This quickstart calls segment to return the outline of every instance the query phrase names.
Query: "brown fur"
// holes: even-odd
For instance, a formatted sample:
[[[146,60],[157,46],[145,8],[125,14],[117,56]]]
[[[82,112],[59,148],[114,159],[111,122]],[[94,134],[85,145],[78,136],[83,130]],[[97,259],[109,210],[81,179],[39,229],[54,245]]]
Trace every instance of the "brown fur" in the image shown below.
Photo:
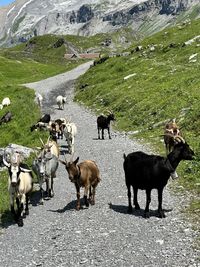
[[[174,120],[173,120],[169,122],[165,125],[164,134],[164,141],[166,149],[166,154],[170,153],[173,149],[176,142],[176,138],[178,137],[182,138],[180,137],[182,136],[180,130],[174,119]]]
[[[85,204],[88,208],[90,202],[91,206],[95,204],[95,198],[96,188],[101,179],[100,178],[99,170],[97,165],[94,161],[90,160],[86,160],[78,164],[79,156],[75,161],[71,162],[64,161],[60,160],[61,163],[64,164],[69,176],[70,181],[74,183],[76,188],[77,194],[77,200],[76,209],[79,210],[81,206],[80,203],[80,187],[84,187],[84,196]],[[88,195],[88,190],[89,192],[89,202],[87,197]]]

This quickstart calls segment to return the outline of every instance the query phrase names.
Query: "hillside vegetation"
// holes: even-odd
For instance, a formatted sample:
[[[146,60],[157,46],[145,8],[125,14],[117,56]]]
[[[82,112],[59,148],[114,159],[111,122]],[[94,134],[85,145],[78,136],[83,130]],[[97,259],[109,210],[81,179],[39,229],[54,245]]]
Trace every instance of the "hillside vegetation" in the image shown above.
[[[59,63],[59,65],[64,64],[65,66],[66,62],[63,56],[66,53],[90,53],[98,52],[103,54],[113,52],[117,52],[121,51],[130,46],[133,41],[138,39],[140,35],[129,28],[123,28],[109,34],[109,33],[96,34],[96,35],[88,37],[80,36],[69,35],[63,36],[59,36],[50,34],[48,35],[38,36],[31,38],[28,42],[20,44],[11,48],[2,50],[4,54],[7,57],[15,59],[24,58],[33,59],[40,62],[47,63],[55,64]]]
[[[196,40],[189,45],[185,45],[185,42],[199,35],[200,20],[191,22],[193,23],[188,22],[170,29],[167,29],[148,38],[139,43],[134,43],[129,51],[129,55],[110,58],[101,64],[97,64],[93,67],[83,76],[78,81],[76,95],[76,101],[83,103],[93,109],[99,114],[109,109],[115,113],[116,117],[115,127],[120,130],[129,132],[131,136],[151,144],[155,151],[165,156],[165,151],[162,134],[165,123],[174,117],[182,130],[184,136],[187,141],[195,151],[196,157],[194,161],[181,163],[178,172],[181,177],[178,181],[180,189],[182,185],[188,189],[194,190],[197,193],[193,195],[193,208],[195,212],[199,212],[200,206],[198,197],[200,185],[200,147],[199,143],[200,115],[199,107],[200,99],[200,76],[199,72],[200,62],[200,38],[196,38]],[[142,46],[142,49],[136,49],[137,46]]]

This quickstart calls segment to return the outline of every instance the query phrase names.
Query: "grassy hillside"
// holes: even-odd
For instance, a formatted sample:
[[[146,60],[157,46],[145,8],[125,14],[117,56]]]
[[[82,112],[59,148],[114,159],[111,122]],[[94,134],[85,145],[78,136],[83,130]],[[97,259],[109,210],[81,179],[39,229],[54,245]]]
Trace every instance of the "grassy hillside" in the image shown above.
[[[32,38],[27,42],[11,48],[7,49],[2,49],[0,53],[7,57],[14,59],[20,59],[21,57],[35,60],[39,62],[46,63],[52,63],[62,65],[66,65],[66,60],[62,57],[66,53],[72,53],[76,52],[79,53],[96,52],[103,53],[118,52],[130,46],[133,40],[137,40],[139,38],[139,34],[135,33],[132,29],[128,28],[124,28],[111,33],[99,34],[89,37],[69,35],[63,36],[58,36],[50,34],[49,35],[39,36]]]
[[[185,138],[194,150],[196,154],[195,161],[181,163],[178,168],[178,172],[181,177],[178,183],[188,189],[193,190],[197,193],[193,196],[195,204],[193,207],[194,211],[199,212],[200,206],[196,198],[200,191],[200,147],[199,143],[200,115],[199,109],[200,97],[200,76],[199,72],[200,64],[200,39],[198,39],[190,45],[184,45],[185,42],[199,35],[200,19],[191,23],[183,24],[171,29],[167,29],[142,41],[143,42],[133,44],[129,51],[131,55],[112,58],[110,58],[102,64],[98,64],[92,68],[83,76],[79,80],[77,87],[76,101],[83,103],[93,109],[98,114],[110,108],[116,115],[117,119],[115,127],[121,130],[133,132],[138,132],[132,136],[151,144],[155,151],[165,156],[162,134],[165,122],[173,118],[176,118]],[[138,45],[142,46],[142,50],[138,51],[135,49]],[[81,85],[88,85],[80,90]]]

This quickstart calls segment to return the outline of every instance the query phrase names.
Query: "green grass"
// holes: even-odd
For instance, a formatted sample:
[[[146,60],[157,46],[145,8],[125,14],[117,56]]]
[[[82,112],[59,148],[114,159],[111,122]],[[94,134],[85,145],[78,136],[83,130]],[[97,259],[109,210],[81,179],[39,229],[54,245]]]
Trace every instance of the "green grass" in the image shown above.
[[[133,131],[139,130],[139,133],[132,136],[141,141],[150,143],[156,152],[165,156],[164,145],[162,141],[162,137],[165,121],[176,117],[178,123],[182,129],[183,135],[187,141],[195,151],[196,157],[194,161],[186,162],[181,162],[178,168],[178,172],[181,177],[178,182],[187,190],[191,190],[199,201],[200,185],[200,145],[199,141],[200,117],[199,105],[200,101],[200,42],[196,41],[191,45],[183,47],[183,43],[191,39],[199,34],[200,20],[196,20],[190,24],[184,25],[181,29],[177,26],[163,31],[145,39],[139,43],[134,43],[130,49],[133,53],[128,56],[124,57],[111,58],[102,64],[97,65],[91,69],[78,80],[75,100],[95,110],[98,115],[110,108],[115,113],[117,120],[115,126],[118,130]],[[194,54],[197,54],[197,62],[189,62],[189,57]],[[135,47],[142,44],[143,50],[135,53]],[[155,51],[151,52],[149,48],[153,43],[155,46]],[[79,89],[82,84],[89,85],[83,89]],[[198,200],[198,205],[193,206],[199,210],[200,204]],[[133,75],[128,79],[123,79],[132,73]],[[174,44],[172,49],[169,44]]]

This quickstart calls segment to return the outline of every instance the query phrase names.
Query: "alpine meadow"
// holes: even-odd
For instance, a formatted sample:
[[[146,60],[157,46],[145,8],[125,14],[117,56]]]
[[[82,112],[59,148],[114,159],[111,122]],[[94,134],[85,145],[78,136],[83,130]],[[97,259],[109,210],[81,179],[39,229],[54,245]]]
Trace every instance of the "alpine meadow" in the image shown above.
[[[138,41],[132,40],[131,45],[123,50],[122,46],[117,47],[116,34],[110,35],[110,39],[114,38],[116,51],[113,55],[108,48],[104,48],[99,44],[108,36],[103,34],[91,37],[80,37],[47,35],[35,37],[23,44],[10,48],[1,48],[0,53],[0,99],[8,95],[12,100],[12,105],[0,111],[0,117],[8,110],[14,114],[13,120],[9,123],[0,125],[1,137],[0,146],[5,148],[10,142],[34,148],[40,144],[39,137],[41,133],[34,132],[30,135],[30,125],[41,116],[40,110],[34,100],[35,96],[34,91],[26,88],[22,84],[39,80],[65,72],[86,61],[81,59],[71,60],[63,59],[67,47],[63,44],[55,49],[54,44],[62,37],[76,51],[88,50],[95,47],[101,54],[101,58],[95,60],[93,65],[86,74],[80,77],[76,84],[75,98],[76,102],[89,108],[97,114],[111,110],[116,114],[115,130],[125,133],[131,138],[136,138],[140,143],[144,142],[150,144],[153,150],[160,154],[165,156],[165,149],[163,141],[163,133],[165,122],[175,118],[183,133],[184,139],[188,142],[195,152],[195,159],[181,164],[177,171],[180,177],[173,185],[172,189],[178,193],[189,195],[190,204],[184,212],[189,212],[191,219],[199,222],[200,208],[199,200],[200,176],[200,113],[199,109],[200,97],[200,38],[199,33],[200,19],[179,24],[172,28],[166,28],[162,31]],[[0,212],[5,214],[9,209],[9,203],[7,189],[7,176],[3,170],[0,181]],[[48,133],[41,134],[46,137]]]

